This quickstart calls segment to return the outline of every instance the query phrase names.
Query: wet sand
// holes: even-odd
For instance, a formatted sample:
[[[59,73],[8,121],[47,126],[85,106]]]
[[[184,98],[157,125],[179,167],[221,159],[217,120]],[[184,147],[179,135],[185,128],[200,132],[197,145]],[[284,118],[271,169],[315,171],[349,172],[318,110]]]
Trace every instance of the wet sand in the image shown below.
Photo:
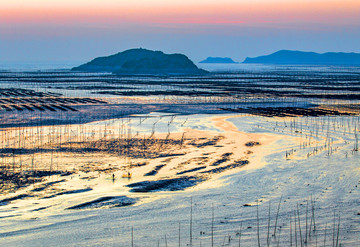
[[[148,138],[151,133],[142,135],[138,134],[131,138],[116,138],[115,128],[107,127],[112,134],[105,138],[100,136],[89,141],[78,141],[50,142],[44,145],[48,150],[32,149],[28,146],[27,153],[22,150],[22,154],[16,158],[22,160],[22,172],[31,170],[30,163],[35,161],[37,170],[45,170],[51,167],[53,172],[34,181],[30,180],[17,188],[13,186],[4,186],[0,200],[3,208],[8,209],[17,215],[27,217],[36,217],[37,212],[53,214],[68,209],[85,209],[94,208],[126,206],[149,201],[149,195],[169,191],[194,190],[205,188],[221,186],[217,179],[223,176],[235,173],[242,169],[253,169],[263,165],[262,158],[266,153],[261,152],[263,146],[267,145],[276,140],[276,136],[243,133],[237,130],[236,126],[226,120],[230,116],[216,116],[201,121],[208,121],[217,131],[199,130],[186,127],[182,133],[157,133]],[[118,200],[114,200],[114,196],[124,196],[132,202],[120,204]],[[56,133],[60,127],[52,126],[44,133]],[[108,203],[99,203],[98,199],[107,196]],[[133,175],[129,179],[121,177],[129,172]],[[6,210],[6,213],[1,213],[0,217],[5,217],[10,213]],[[19,213],[30,210],[30,214]],[[128,146],[125,150],[121,143]],[[71,126],[75,130],[80,126]],[[31,133],[30,126],[27,133]],[[96,125],[95,128],[102,128]],[[66,202],[61,199],[66,198]]]

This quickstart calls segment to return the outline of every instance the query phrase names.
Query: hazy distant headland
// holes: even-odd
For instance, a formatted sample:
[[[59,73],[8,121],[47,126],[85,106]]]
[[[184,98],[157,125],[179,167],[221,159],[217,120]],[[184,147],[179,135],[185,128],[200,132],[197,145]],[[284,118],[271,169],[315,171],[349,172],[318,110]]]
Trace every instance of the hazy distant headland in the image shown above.
[[[360,65],[360,53],[344,53],[330,52],[321,54],[313,52],[292,51],[288,50],[281,50],[272,54],[253,58],[246,58],[243,63],[249,63],[272,64],[279,64],[314,65]]]
[[[231,58],[227,57],[209,57],[204,60],[199,62],[200,63],[220,63],[233,64],[238,62],[233,61]]]
[[[166,54],[160,51],[155,51],[139,48],[137,49],[131,49],[112,55],[105,57],[98,57],[85,64],[72,68],[72,71],[99,72],[109,72],[121,75],[199,75],[208,73],[207,71],[200,69],[186,56],[182,54]]]

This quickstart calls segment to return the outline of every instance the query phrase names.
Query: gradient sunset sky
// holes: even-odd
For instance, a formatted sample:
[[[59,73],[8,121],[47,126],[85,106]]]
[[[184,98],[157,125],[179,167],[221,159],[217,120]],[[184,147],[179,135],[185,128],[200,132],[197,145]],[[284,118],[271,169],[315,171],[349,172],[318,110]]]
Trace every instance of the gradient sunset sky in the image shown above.
[[[167,53],[184,53],[196,62],[210,56],[228,56],[240,62],[247,56],[251,57],[270,53],[283,49],[323,52],[329,51],[360,52],[360,0],[160,0],[10,0],[0,0],[0,62],[16,62],[49,61],[61,62],[74,61],[83,62],[98,56],[108,55],[131,48],[141,47],[150,49],[161,50]]]

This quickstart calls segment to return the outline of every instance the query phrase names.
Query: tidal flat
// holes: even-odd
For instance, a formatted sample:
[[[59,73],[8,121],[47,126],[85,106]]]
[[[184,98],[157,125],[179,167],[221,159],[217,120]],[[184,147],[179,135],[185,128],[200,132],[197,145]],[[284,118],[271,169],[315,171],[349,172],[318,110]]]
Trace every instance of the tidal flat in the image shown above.
[[[6,246],[211,246],[268,245],[347,246],[359,243],[360,220],[359,195],[360,178],[358,137],[360,126],[360,67],[259,66],[214,69],[212,74],[193,77],[119,76],[103,73],[76,73],[68,71],[20,72],[0,72],[1,141],[0,240]]]

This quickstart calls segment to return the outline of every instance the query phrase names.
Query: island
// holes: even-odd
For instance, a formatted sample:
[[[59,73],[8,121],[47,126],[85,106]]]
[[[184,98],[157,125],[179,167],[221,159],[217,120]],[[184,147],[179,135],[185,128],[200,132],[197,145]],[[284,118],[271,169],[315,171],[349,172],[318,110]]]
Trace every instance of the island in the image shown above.
[[[95,72],[110,72],[119,75],[199,75],[208,73],[207,71],[200,69],[186,56],[182,54],[166,54],[160,51],[154,51],[141,48],[131,49],[109,56],[96,58],[89,62],[77,67],[72,68],[72,71]]]
[[[210,63],[214,64],[218,63],[227,64],[234,64],[238,62],[233,61],[231,58],[227,57],[208,57],[208,58],[204,60],[199,62],[200,63]]]
[[[271,64],[278,64],[301,65],[340,65],[355,66],[360,65],[360,54],[358,53],[329,52],[320,54],[320,53],[311,52],[295,51],[285,50],[281,50],[272,54],[253,58],[246,58],[243,63],[248,63]]]

